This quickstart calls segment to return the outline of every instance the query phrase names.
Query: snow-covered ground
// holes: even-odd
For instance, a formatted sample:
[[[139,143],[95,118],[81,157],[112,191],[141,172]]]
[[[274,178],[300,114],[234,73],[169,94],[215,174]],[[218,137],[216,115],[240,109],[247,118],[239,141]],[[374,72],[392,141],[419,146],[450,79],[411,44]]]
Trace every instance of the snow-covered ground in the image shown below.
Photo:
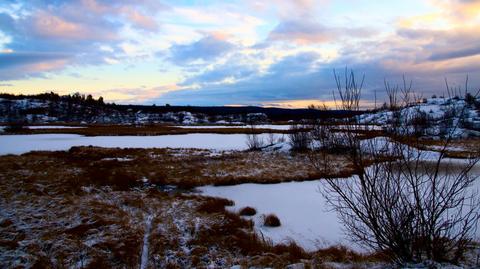
[[[345,130],[370,130],[368,131],[377,130],[383,130],[384,126],[376,125],[332,125],[331,127],[332,129]]]
[[[410,105],[399,110],[395,113],[387,109],[375,112],[362,114],[358,116],[359,123],[364,124],[374,124],[388,127],[394,121],[394,117],[400,117],[402,124],[408,121],[408,125],[402,126],[402,132],[414,133],[415,132],[426,136],[435,137],[443,137],[449,135],[456,137],[480,136],[480,112],[479,107],[480,101],[480,97],[477,97],[476,101],[467,101],[461,98],[429,98],[420,103]]]
[[[247,149],[246,139],[246,135],[242,134],[193,134],[173,135],[151,136],[94,136],[90,137],[73,134],[37,134],[33,135],[4,135],[0,136],[0,155],[11,154],[20,154],[36,150],[52,151],[55,150],[67,150],[74,146],[95,146],[111,148],[117,147],[124,148],[193,148],[223,150],[242,150]],[[268,134],[260,135],[264,141],[268,141]]]

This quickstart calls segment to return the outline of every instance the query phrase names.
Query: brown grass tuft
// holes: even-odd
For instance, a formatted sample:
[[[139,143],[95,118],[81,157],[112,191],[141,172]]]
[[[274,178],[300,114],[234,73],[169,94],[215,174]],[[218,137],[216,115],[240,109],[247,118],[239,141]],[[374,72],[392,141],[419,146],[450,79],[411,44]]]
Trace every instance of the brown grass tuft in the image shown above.
[[[375,253],[366,255],[360,254],[352,250],[347,247],[340,245],[332,246],[324,249],[320,249],[316,251],[312,255],[316,258],[314,259],[332,262],[349,263],[358,263],[369,262],[382,261],[386,261],[386,256],[381,253]]]
[[[239,211],[239,214],[242,216],[253,216],[257,213],[255,208],[249,207],[248,206],[243,208]]]
[[[264,217],[264,226],[271,227],[277,227],[281,226],[281,223],[279,219],[276,215],[272,214],[270,214]]]
[[[208,198],[206,201],[199,205],[197,209],[199,212],[208,213],[220,213],[225,212],[225,206],[233,206],[234,202],[230,200],[226,199],[218,198]]]
[[[301,247],[297,245],[294,241],[291,241],[287,244],[282,244],[273,246],[272,251],[272,252],[280,255],[285,253],[288,254],[288,259],[294,261],[302,259],[305,259],[309,258],[309,254]]]

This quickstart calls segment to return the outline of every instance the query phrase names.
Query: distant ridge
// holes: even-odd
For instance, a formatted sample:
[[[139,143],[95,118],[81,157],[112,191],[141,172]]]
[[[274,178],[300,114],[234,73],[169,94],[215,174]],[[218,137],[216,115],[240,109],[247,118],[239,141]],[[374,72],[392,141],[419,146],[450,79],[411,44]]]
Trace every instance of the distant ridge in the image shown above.
[[[103,98],[95,99],[90,95],[85,96],[80,94],[66,95],[62,96],[52,92],[33,95],[24,95],[0,94],[0,98],[4,99],[2,103],[6,101],[25,100],[28,104],[35,101],[40,101],[45,104],[37,107],[28,106],[22,107],[15,107],[23,111],[16,111],[15,114],[55,114],[56,117],[65,118],[61,115],[62,111],[58,109],[51,111],[53,107],[71,107],[73,104],[76,108],[74,112],[78,113],[86,110],[90,110],[90,116],[96,112],[109,114],[116,113],[126,114],[132,113],[158,114],[188,112],[194,114],[203,114],[207,116],[217,116],[224,117],[233,115],[242,116],[253,114],[263,114],[271,121],[283,121],[307,119],[318,118],[342,118],[364,113],[359,111],[331,110],[305,109],[297,109],[251,106],[195,106],[147,105],[123,105],[111,103],[104,103]],[[6,105],[3,105],[4,111]]]

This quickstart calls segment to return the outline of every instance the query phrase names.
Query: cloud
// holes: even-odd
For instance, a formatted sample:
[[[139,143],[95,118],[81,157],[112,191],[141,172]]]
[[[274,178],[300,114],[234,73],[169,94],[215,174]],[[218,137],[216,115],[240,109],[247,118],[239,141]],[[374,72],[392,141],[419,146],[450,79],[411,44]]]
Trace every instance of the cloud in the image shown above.
[[[227,81],[233,82],[239,80],[244,79],[258,72],[258,68],[252,65],[238,64],[224,64],[218,65],[210,69],[193,76],[189,77],[180,84],[182,86],[188,86],[194,84],[203,86],[212,84],[221,83]]]
[[[115,88],[111,89],[103,90],[96,94],[103,96],[108,102],[126,102],[133,103],[130,101],[134,100],[134,102],[139,104],[144,103],[154,103],[156,98],[163,93],[170,91],[174,91],[178,89],[178,86],[174,84],[165,85],[149,88],[144,86],[136,88]]]
[[[372,42],[361,43],[356,49],[363,51],[373,51],[378,50],[378,54],[373,55],[369,58],[363,58],[354,51],[350,54],[343,55],[332,61],[326,61],[315,51],[307,51],[284,57],[271,64],[266,73],[253,72],[242,79],[231,82],[227,81],[218,83],[202,84],[198,87],[188,87],[187,83],[182,83],[183,89],[163,94],[154,101],[159,102],[167,102],[172,104],[193,105],[268,105],[295,106],[308,105],[308,100],[332,100],[332,93],[337,89],[333,77],[333,68],[341,74],[346,66],[354,70],[359,78],[365,73],[366,79],[362,95],[368,104],[372,104],[376,94],[379,106],[385,99],[383,82],[385,78],[392,83],[402,84],[402,75],[413,80],[414,89],[425,96],[429,96],[434,93],[441,94],[444,90],[444,77],[448,77],[449,81],[461,83],[469,73],[471,85],[480,85],[480,57],[471,59],[467,62],[462,59],[451,61],[447,65],[443,63],[433,64],[429,61],[415,62],[415,56],[421,49],[416,50],[403,47],[395,41],[386,41],[385,44]],[[212,72],[216,82],[230,72],[228,65],[220,65]],[[210,72],[205,72],[196,77],[190,78],[187,82],[198,82],[209,80]],[[300,102],[294,102],[294,100],[307,100]],[[388,48],[393,49],[390,53]],[[395,54],[402,52],[399,56]]]
[[[28,52],[10,52],[6,53],[0,53],[0,79],[8,80],[22,77],[28,74],[28,76],[41,76],[44,72],[57,70],[63,67],[72,56],[67,54],[59,53],[50,53]]]
[[[281,74],[286,76],[290,76],[299,74],[303,74],[311,72],[315,68],[314,64],[320,59],[320,55],[316,52],[303,52],[298,54],[286,57],[282,59],[278,62],[270,66],[269,72],[273,74]]]
[[[314,16],[318,8],[323,8],[330,0],[268,0],[258,1],[254,0],[252,1],[247,1],[254,11],[263,12],[273,12],[282,20],[290,18],[303,18],[305,19]]]
[[[170,49],[170,53],[171,55],[170,59],[173,63],[178,64],[187,64],[197,60],[209,61],[221,56],[230,51],[235,47],[235,45],[227,41],[222,37],[217,35],[207,35],[199,40],[189,44],[184,45],[180,44],[173,45]]]
[[[398,30],[398,35],[407,39],[403,42],[409,42],[415,44],[417,48],[417,59],[420,61],[441,61],[474,56],[480,54],[480,41],[480,29],[476,28],[466,28],[451,30],[407,29],[403,28]]]
[[[143,14],[140,12],[136,10],[132,10],[128,8],[124,8],[125,11],[124,11],[126,15],[133,24],[146,30],[155,31],[159,28],[158,24],[153,17]]]
[[[213,105],[238,104],[247,104],[258,103],[263,101],[280,100],[289,100],[293,98],[301,98],[305,96],[313,96],[317,98],[321,95],[319,84],[326,82],[330,85],[331,80],[322,80],[321,77],[331,76],[331,69],[321,68],[317,66],[313,70],[311,64],[318,60],[319,55],[313,52],[303,52],[295,55],[284,57],[270,67],[268,72],[264,74],[250,70],[244,66],[243,73],[246,69],[246,76],[232,83],[230,82],[204,85],[199,88],[188,88],[172,92],[168,92],[162,95],[157,99],[174,104],[188,104],[205,105],[209,103]],[[213,77],[218,78],[231,73],[231,68],[227,65],[221,65],[215,71],[215,75],[220,74],[223,76]],[[195,79],[201,80],[197,76]],[[190,81],[195,81],[191,77]],[[303,65],[306,62],[310,64]]]
[[[64,69],[69,66],[93,65],[119,63],[124,59],[136,58],[138,54],[128,54],[123,51],[122,44],[128,43],[139,43],[131,38],[143,35],[135,33],[156,32],[159,26],[155,20],[157,13],[166,10],[166,6],[153,0],[125,1],[102,0],[54,1],[35,0],[28,3],[19,2],[18,7],[8,3],[0,3],[0,50],[16,52],[8,57],[16,57],[7,65],[15,65],[16,72],[8,71],[1,75],[4,79],[18,79],[24,77],[38,76],[40,72],[50,72]],[[70,55],[59,59],[51,59],[55,54]],[[127,37],[124,32],[128,27],[133,28]],[[111,50],[101,49],[107,47]]]
[[[49,38],[61,40],[80,41],[78,40],[89,41],[94,41],[113,40],[117,38],[116,33],[111,31],[108,27],[99,27],[95,25],[87,24],[84,22],[73,22],[44,11],[38,11],[33,15],[32,22],[33,34],[43,38]]]
[[[37,63],[46,62],[69,58],[70,56],[65,54],[59,53],[49,53],[27,52],[11,52],[7,53],[0,53],[0,69],[11,68],[20,65],[36,64]]]
[[[450,19],[454,20],[458,22],[465,22],[469,20],[474,20],[480,18],[479,12],[480,12],[480,0],[435,0],[435,4],[442,8],[447,15],[451,17]]]
[[[5,32],[7,33],[11,33],[14,29],[14,19],[8,14],[4,13],[0,13],[0,29]]]
[[[428,59],[434,61],[439,61],[451,59],[460,58],[478,55],[480,54],[480,46],[472,46],[474,47],[470,47],[462,49],[452,49],[448,51],[442,52],[437,52],[431,55]]]
[[[291,20],[289,21],[284,21],[278,24],[270,33],[268,39],[274,41],[282,40],[285,41],[292,41],[298,44],[323,43],[337,40],[342,37],[357,38],[363,38],[372,36],[377,32],[372,29],[364,28],[329,27],[313,21],[305,20]]]
[[[401,78],[403,73],[412,78],[421,91],[441,91],[444,75],[451,80],[462,79],[467,72],[474,86],[480,85],[480,35],[480,0],[427,0],[426,4],[385,14],[381,13],[386,6],[378,2],[352,3],[348,5],[327,0],[256,0],[196,3],[191,1],[169,1],[169,7],[157,0],[54,0],[19,0],[0,2],[0,76],[1,80],[24,79],[40,76],[52,79],[39,81],[39,86],[45,89],[58,85],[51,73],[67,81],[73,73],[80,75],[71,83],[85,82],[92,69],[106,74],[95,87],[105,87],[108,94],[118,100],[161,100],[159,102],[201,104],[290,104],[295,100],[310,100],[318,98],[331,98],[331,93],[335,86],[332,80],[332,69],[348,66],[367,76],[365,96],[371,99],[373,91],[382,89],[383,79]],[[358,14],[359,6],[361,10],[372,9],[372,18],[362,18],[363,14]],[[176,85],[164,88],[139,86],[157,84]]]

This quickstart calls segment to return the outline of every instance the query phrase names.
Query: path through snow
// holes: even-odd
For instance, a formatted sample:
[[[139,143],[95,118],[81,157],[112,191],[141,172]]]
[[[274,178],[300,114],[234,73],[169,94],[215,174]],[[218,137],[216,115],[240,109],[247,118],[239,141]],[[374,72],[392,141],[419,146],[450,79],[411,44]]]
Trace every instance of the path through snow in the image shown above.
[[[149,255],[148,257],[149,251],[149,239],[151,230],[152,222],[154,216],[150,214],[151,215],[148,215],[145,221],[146,224],[144,237],[143,240],[143,244],[141,258],[140,269],[146,269],[148,265],[148,261]]]

